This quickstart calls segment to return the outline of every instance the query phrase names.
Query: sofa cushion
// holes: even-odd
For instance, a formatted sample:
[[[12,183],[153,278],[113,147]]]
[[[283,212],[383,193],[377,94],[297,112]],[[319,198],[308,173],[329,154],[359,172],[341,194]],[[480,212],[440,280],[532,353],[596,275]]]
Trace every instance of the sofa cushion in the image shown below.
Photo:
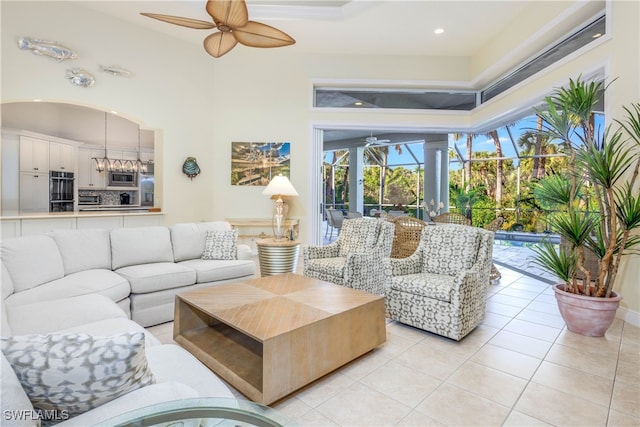
[[[204,365],[197,360],[195,356],[177,345],[171,344],[165,344],[148,349],[147,354],[148,363],[158,382],[171,381],[178,381],[187,385],[197,391],[200,397],[234,398],[233,394],[229,388],[220,378]]]
[[[64,277],[25,291],[17,293],[9,297],[12,305],[27,304],[47,300],[52,300],[90,294],[98,294],[103,295],[116,302],[121,300],[127,298],[130,292],[130,286],[127,280],[121,276],[109,270],[98,269],[77,272]]]
[[[238,230],[230,230],[224,231],[214,230],[206,231],[206,237],[204,250],[201,258],[204,260],[237,260],[237,244]]]
[[[0,260],[0,267],[1,273],[0,280],[1,294],[1,298],[4,300],[14,292],[14,288],[12,280],[4,264]]]
[[[131,287],[131,292],[136,294],[154,292],[160,290],[175,288],[190,285],[196,283],[196,273],[194,270],[182,265],[171,262],[163,262],[149,264],[135,265],[117,269],[116,273],[127,279]]]
[[[478,229],[473,227],[453,224],[441,224],[431,227],[425,227],[423,230],[423,254],[424,258],[423,267],[424,272],[440,274],[455,275],[460,271],[469,269],[475,261],[478,251],[478,246],[480,241]]]
[[[9,362],[3,354],[0,354],[1,359],[0,374],[1,392],[0,399],[2,414],[2,425],[6,427],[32,426],[37,424],[28,416],[34,408],[24,390]],[[7,417],[7,411],[17,411],[13,413],[20,413],[25,415],[23,416]]]
[[[55,425],[59,427],[71,426],[76,427],[80,426],[109,425],[115,425],[110,420],[123,414],[139,409],[173,401],[178,402],[187,399],[194,399],[199,397],[197,392],[190,387],[180,382],[164,382],[150,385],[141,389],[135,390],[89,411]],[[155,425],[168,426],[200,427],[200,419],[193,418],[174,423],[163,423]],[[126,425],[126,423],[120,423],[117,425]]]
[[[198,259],[202,256],[204,249],[206,237],[206,232],[210,230],[217,230],[222,231],[231,230],[230,223],[223,221],[211,221],[213,222],[193,223],[182,223],[176,224],[170,227],[171,242],[173,246],[174,260],[177,262],[193,259]]]
[[[178,264],[188,267],[196,272],[196,283],[204,283],[243,277],[254,275],[256,270],[256,265],[254,261],[238,260],[229,261],[221,260],[207,260],[195,259],[181,262]]]
[[[308,260],[305,269],[311,272],[316,272],[342,278],[344,276],[346,261],[346,257],[335,257],[331,258],[322,258],[312,259]]]
[[[2,349],[34,407],[46,410],[67,411],[70,417],[80,414],[139,388],[152,384],[154,380],[153,374],[149,368],[145,354],[145,333],[136,332],[116,335],[108,337],[96,337],[86,334],[58,334],[17,336],[1,339]]]
[[[391,289],[397,290],[408,294],[422,296],[432,299],[450,303],[453,290],[455,276],[427,273],[420,273],[393,277],[391,284]]]
[[[35,287],[43,283],[64,277],[64,267],[61,255],[57,246],[52,237],[45,235],[35,235],[3,240],[0,249],[1,258],[13,282],[14,291],[18,292]]]
[[[112,270],[116,270],[123,267],[142,264],[168,262],[174,261],[169,229],[161,226],[153,226],[151,227],[119,228],[111,230],[110,234],[111,238]]]
[[[63,261],[65,276],[80,271],[95,269],[111,269],[111,254],[110,231],[106,229],[82,229],[78,230],[55,231],[48,234],[55,240],[60,251]]]
[[[95,294],[86,295],[49,301],[37,302],[31,304],[19,305],[10,304],[10,298],[5,306],[7,317],[13,333],[17,335],[44,334],[108,319],[127,319],[127,315],[111,300],[104,296]]]

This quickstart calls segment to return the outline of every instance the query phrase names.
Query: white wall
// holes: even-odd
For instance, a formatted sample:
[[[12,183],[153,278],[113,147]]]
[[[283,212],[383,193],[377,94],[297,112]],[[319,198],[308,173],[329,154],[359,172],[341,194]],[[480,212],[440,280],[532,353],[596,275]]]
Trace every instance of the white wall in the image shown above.
[[[321,167],[312,163],[313,126],[326,123],[380,126],[411,126],[419,130],[457,129],[464,131],[519,108],[523,100],[529,100],[581,73],[604,67],[607,75],[619,77],[607,96],[614,113],[619,113],[619,104],[639,100],[638,2],[615,1],[611,5],[609,24],[614,26],[611,37],[594,50],[575,58],[544,76],[537,76],[512,94],[499,97],[475,112],[433,113],[315,111],[311,108],[312,82],[321,79],[350,79],[396,81],[438,81],[463,87],[479,76],[478,62],[463,58],[429,58],[290,54],[287,49],[255,49],[239,46],[221,59],[212,59],[201,48],[138,28],[69,3],[41,2],[2,2],[2,101],[34,99],[61,100],[121,112],[148,127],[158,129],[156,153],[160,158],[159,166],[162,207],[168,223],[232,217],[269,217],[273,203],[261,193],[262,187],[230,186],[231,141],[291,141],[291,180],[301,196],[293,200],[290,215],[301,218],[301,239],[305,242],[310,234],[308,217],[318,208],[310,203],[311,178]],[[78,50],[82,58],[75,63],[95,73],[99,80],[95,87],[87,89],[71,86],[64,78],[64,70],[71,65],[35,56],[16,47],[16,39],[22,35],[56,40]],[[636,313],[640,311],[638,292],[639,262],[624,266],[620,289],[625,297],[623,305]],[[96,71],[98,63],[116,63],[133,71],[136,75],[130,79],[108,76]],[[187,156],[196,156],[203,173],[192,181],[181,173],[181,164]],[[487,49],[495,54],[505,48],[498,41]]]

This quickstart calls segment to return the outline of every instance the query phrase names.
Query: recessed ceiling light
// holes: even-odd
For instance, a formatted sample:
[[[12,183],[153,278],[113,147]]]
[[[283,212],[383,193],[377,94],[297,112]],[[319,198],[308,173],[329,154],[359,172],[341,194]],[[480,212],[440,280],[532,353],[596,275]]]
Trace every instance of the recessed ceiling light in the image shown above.
[[[354,105],[358,106],[362,106],[363,104],[363,102],[355,102]]]
[[[592,38],[595,38],[593,39],[601,37],[602,35],[601,33],[597,33],[593,35]]]
[[[442,34],[444,33],[444,29],[442,28],[438,28],[434,30],[434,34],[438,34],[436,35]]]

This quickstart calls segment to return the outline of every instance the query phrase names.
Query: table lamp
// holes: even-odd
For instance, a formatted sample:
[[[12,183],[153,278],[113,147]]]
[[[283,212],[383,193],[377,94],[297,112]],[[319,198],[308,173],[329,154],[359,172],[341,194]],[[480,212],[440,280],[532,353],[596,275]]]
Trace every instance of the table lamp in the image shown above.
[[[276,239],[282,239],[285,233],[284,226],[284,222],[287,212],[287,206],[282,199],[282,196],[298,196],[297,192],[287,177],[280,174],[272,178],[268,186],[263,190],[262,194],[270,196],[276,196],[276,200],[273,214],[272,225],[274,234]]]

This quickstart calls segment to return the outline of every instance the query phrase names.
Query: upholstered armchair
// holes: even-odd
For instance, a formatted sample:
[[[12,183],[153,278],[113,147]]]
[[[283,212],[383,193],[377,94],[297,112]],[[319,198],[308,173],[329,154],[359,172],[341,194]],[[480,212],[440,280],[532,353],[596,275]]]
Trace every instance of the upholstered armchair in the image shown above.
[[[337,240],[329,245],[321,246],[303,246],[303,253],[304,275],[310,277],[380,295],[384,293],[382,265],[382,259],[390,255],[393,238],[394,225],[388,221],[366,218],[344,219],[341,231]]]
[[[494,233],[480,228],[454,224],[437,224],[423,228],[419,245],[414,254],[406,258],[387,258],[383,259],[385,280],[385,305],[390,318],[406,324],[456,340],[460,340],[469,333],[484,319],[491,266]]]

